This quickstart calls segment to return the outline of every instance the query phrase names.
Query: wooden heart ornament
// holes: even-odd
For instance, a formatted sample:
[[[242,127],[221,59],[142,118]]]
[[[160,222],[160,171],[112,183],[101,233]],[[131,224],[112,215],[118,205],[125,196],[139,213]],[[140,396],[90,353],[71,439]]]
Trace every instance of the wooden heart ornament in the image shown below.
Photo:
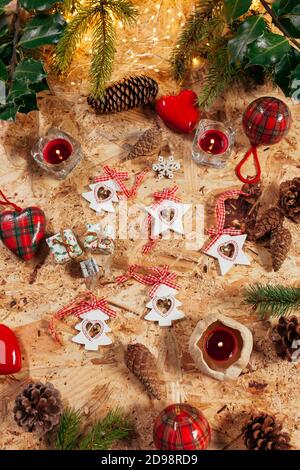
[[[156,111],[166,125],[179,132],[184,133],[192,133],[196,126],[200,118],[200,111],[197,105],[197,94],[191,90],[183,90],[177,95],[164,96],[157,101],[155,107]]]
[[[99,320],[95,320],[93,321],[89,320],[85,320],[82,325],[82,330],[86,338],[90,341],[97,339],[102,335],[104,331],[104,327],[103,323]]]
[[[28,260],[32,258],[36,252],[39,244],[45,236],[46,221],[44,212],[39,207],[28,207],[28,208],[14,211],[10,210],[5,211],[0,214],[0,237],[6,247],[23,260]]]
[[[19,345],[16,336],[12,330],[6,326],[0,323],[0,375],[7,375],[17,373],[21,368],[21,353]]]
[[[154,307],[155,309],[161,316],[166,317],[173,311],[175,303],[173,298],[171,297],[165,297],[163,298],[157,298],[154,302]]]
[[[95,189],[95,195],[98,202],[102,202],[110,200],[113,196],[113,194],[112,190],[103,184],[104,185],[101,185]]]
[[[229,241],[220,245],[218,248],[218,253],[219,251],[220,255],[226,259],[233,261],[237,258],[238,252],[238,247],[237,243],[233,241]]]

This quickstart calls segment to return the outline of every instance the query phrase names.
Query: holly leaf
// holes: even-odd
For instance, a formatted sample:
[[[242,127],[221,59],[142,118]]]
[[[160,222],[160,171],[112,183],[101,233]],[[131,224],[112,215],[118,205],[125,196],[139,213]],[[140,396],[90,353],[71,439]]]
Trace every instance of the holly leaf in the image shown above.
[[[246,57],[247,57],[249,61],[249,65],[260,65],[265,67],[269,67],[280,61],[282,57],[290,51],[291,47],[287,39],[283,36],[272,33],[266,31],[256,40],[248,46],[247,53]]]
[[[41,81],[46,78],[47,74],[44,69],[43,64],[40,60],[27,59],[19,63],[14,73],[14,80],[22,80],[27,81],[31,83],[36,83]]]
[[[11,0],[0,0],[0,14],[4,12],[5,10],[5,6],[9,3],[10,3]]]
[[[223,12],[224,12],[227,22],[230,23],[244,14],[248,11],[251,5],[252,1],[253,0],[224,0]]]
[[[0,16],[0,38],[2,38],[7,35],[9,31],[7,21],[7,19],[5,14],[1,14]],[[1,10],[0,12],[1,13]]]
[[[0,120],[4,120],[8,121],[15,120],[16,115],[18,111],[18,108],[13,104],[9,104],[5,106],[0,106]]]
[[[7,70],[5,65],[1,59],[0,60],[0,80],[5,82],[7,80],[8,76]]]
[[[286,96],[291,96],[291,73],[300,62],[300,53],[296,49],[292,48],[290,52],[282,57],[280,61],[276,63],[274,70],[274,78],[275,82],[282,90]]]
[[[19,0],[22,7],[27,10],[33,10],[42,11],[50,9],[56,3],[60,3],[56,0]]]
[[[228,46],[230,57],[231,63],[240,63],[244,60],[247,50],[247,46],[255,40],[260,36],[266,31],[266,27],[265,22],[262,16],[251,16],[244,21],[239,27],[236,36],[228,42]]]
[[[66,22],[62,15],[58,13],[52,15],[38,15],[28,22],[23,30],[23,34],[18,44],[24,48],[35,48],[43,45],[50,44],[57,44],[64,29],[66,25]]]
[[[300,64],[298,64],[296,68],[291,72],[291,95],[292,99],[298,103],[300,102]]]
[[[290,34],[293,38],[300,38],[300,5],[299,0],[277,0],[273,6],[273,9],[277,15],[279,21],[285,28]]]

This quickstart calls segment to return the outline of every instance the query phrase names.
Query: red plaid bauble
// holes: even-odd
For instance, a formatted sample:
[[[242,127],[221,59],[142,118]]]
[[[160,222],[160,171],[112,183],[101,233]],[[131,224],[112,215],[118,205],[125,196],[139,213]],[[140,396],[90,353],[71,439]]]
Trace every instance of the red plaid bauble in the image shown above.
[[[209,423],[201,412],[194,407],[188,404],[175,404],[167,407],[160,413],[155,422],[153,432],[154,443],[156,448],[160,450],[205,450],[209,445],[211,437],[211,429]]]
[[[288,131],[291,125],[291,115],[289,109],[285,103],[279,99],[272,97],[261,97],[250,103],[245,112],[243,118],[243,125],[245,132],[249,139],[252,146],[265,145],[277,144]]]
[[[39,207],[30,207],[23,210],[17,211],[8,210],[1,213],[0,216],[0,237],[5,245],[15,254],[24,260],[28,260],[33,257],[38,247],[40,241],[44,238],[45,234],[46,221],[44,212]]]

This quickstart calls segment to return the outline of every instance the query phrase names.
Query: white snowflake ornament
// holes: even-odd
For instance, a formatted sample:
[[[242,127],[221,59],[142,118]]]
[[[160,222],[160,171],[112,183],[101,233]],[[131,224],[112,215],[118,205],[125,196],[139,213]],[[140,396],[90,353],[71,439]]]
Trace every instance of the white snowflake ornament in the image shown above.
[[[99,213],[102,211],[110,212],[111,213],[115,212],[113,205],[113,202],[118,202],[117,191],[121,191],[119,185],[113,180],[106,180],[108,181],[99,182],[88,185],[91,191],[82,193],[83,198],[90,202],[90,208],[94,210]]]
[[[105,313],[99,309],[93,310],[80,315],[82,322],[74,327],[80,332],[76,336],[72,338],[73,342],[84,345],[86,350],[97,351],[100,344],[101,345],[108,345],[112,343],[112,340],[106,334],[112,330],[107,326],[106,322],[110,317]]]
[[[175,160],[173,155],[172,155],[167,158],[162,157],[164,156],[159,156],[158,159],[158,163],[153,164],[152,169],[156,172],[158,173],[158,179],[162,179],[162,178],[166,177],[170,179],[173,179],[174,175],[173,174],[174,171],[178,171],[180,168],[180,163]]]
[[[171,326],[173,321],[181,319],[185,317],[184,313],[178,309],[182,304],[176,299],[176,295],[178,291],[167,286],[161,283],[155,295],[146,306],[151,310],[145,317],[146,320],[151,321],[157,321],[159,324],[159,326]]]

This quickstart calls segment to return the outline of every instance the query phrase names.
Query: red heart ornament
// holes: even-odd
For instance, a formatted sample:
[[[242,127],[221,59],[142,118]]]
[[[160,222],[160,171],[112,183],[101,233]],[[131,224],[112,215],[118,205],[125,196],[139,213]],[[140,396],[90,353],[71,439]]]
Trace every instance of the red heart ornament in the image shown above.
[[[196,126],[200,118],[200,111],[197,105],[197,94],[191,90],[183,90],[177,95],[164,96],[156,101],[155,109],[158,114],[162,119],[166,125],[179,132],[184,133],[192,133]]]
[[[20,349],[15,333],[11,329],[4,325],[0,323],[0,375],[5,375],[17,373],[21,368],[22,363],[21,360],[21,353]]]
[[[32,258],[37,250],[40,241],[44,238],[45,234],[46,221],[44,212],[39,207],[29,207],[20,211],[5,211],[0,214],[0,237],[5,245],[9,249],[16,255],[24,260],[28,260]]]

